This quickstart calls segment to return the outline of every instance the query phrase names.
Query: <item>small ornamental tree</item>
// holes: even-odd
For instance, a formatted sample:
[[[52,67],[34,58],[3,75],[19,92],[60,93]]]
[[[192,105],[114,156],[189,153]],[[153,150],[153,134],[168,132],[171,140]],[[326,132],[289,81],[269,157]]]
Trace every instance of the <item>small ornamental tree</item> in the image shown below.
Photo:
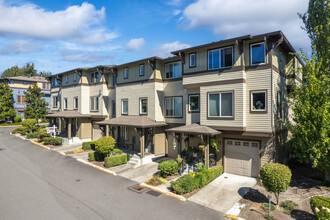
[[[34,119],[27,119],[22,122],[22,126],[27,128],[29,133],[31,133],[35,131],[37,127],[36,126],[37,121]]]
[[[102,137],[97,140],[95,144],[95,147],[96,151],[100,153],[109,156],[107,155],[111,154],[114,149],[116,142],[116,141],[113,137],[109,136],[110,137]]]
[[[47,103],[43,97],[44,96],[41,92],[41,88],[40,88],[35,84],[31,86],[30,86],[26,92],[24,92],[24,93],[26,97],[25,99],[26,103],[26,108],[24,111],[26,118],[31,119],[36,119],[38,123],[40,118],[41,120],[47,113]]]
[[[265,164],[262,168],[260,172],[260,175],[262,182],[263,185],[268,192],[273,193],[275,194],[276,202],[277,206],[278,205],[280,192],[281,193],[286,191],[290,183],[292,174],[290,169],[286,166],[282,164],[275,163],[271,163],[269,164]]]
[[[0,119],[8,121],[6,120],[8,120],[13,117],[15,117],[16,113],[14,107],[12,97],[13,96],[12,91],[9,87],[8,85],[1,83],[0,86]]]

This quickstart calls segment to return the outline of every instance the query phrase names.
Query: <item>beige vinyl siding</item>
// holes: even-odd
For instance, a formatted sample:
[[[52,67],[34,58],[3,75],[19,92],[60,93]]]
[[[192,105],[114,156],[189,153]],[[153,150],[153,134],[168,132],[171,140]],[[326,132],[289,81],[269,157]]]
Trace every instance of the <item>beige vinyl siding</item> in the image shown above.
[[[81,93],[80,98],[81,96],[79,103],[81,107],[80,109],[80,113],[85,114],[89,114],[90,110],[90,103],[89,105],[90,99],[90,87],[88,86],[82,86],[81,84],[80,88],[81,86]]]
[[[239,79],[243,79],[244,77],[244,71],[227,72],[219,73],[219,71],[214,71],[207,73],[206,73],[202,75],[193,76],[185,77],[183,79],[183,85],[186,86],[193,86],[196,84],[200,83],[204,83],[229,80]]]
[[[74,73],[69,73],[67,74],[63,74],[62,77],[62,83],[63,87],[74,85],[78,84],[80,82],[80,78],[77,72],[76,76],[77,75],[76,81],[74,81]],[[68,84],[66,81],[66,76],[68,76]]]
[[[139,81],[144,80],[154,79],[154,72],[150,65],[146,62],[143,62],[139,63],[135,63],[120,67],[117,71],[117,84],[127,83],[131,82],[135,82]],[[139,73],[139,69],[141,64],[144,64],[145,66],[145,72],[144,76],[140,76]],[[128,68],[128,78],[126,79],[124,79],[124,69],[127,68]]]
[[[89,89],[89,96],[85,98],[89,101],[90,99],[90,97],[99,97],[99,111],[96,112],[90,111],[90,104],[89,106],[89,110],[90,114],[104,115],[108,115],[108,88],[106,84],[90,84]]]
[[[274,88],[273,97],[275,110],[274,115],[274,121],[275,131],[285,129],[285,123],[288,119],[289,112],[289,108],[287,100],[286,82],[286,78],[275,71],[273,71],[273,90]],[[278,109],[277,102],[277,95],[279,91],[282,93],[282,119],[277,116]]]
[[[262,140],[263,148],[261,149],[260,156],[261,154],[260,163],[260,168],[262,168],[262,166],[268,163],[274,162],[275,151],[274,142],[273,144],[273,139],[264,139]]]
[[[90,139],[91,137],[92,127],[90,119],[85,118],[82,118],[78,119],[78,127],[77,136],[81,139]]]
[[[67,98],[67,102],[68,106],[67,105],[67,110],[74,110],[74,97],[78,97],[78,111],[82,110],[81,109],[81,100],[80,96],[81,90],[80,92],[80,87],[71,87],[69,88],[62,88],[62,101],[61,99],[62,105],[62,109],[64,109],[64,104],[63,99]]]
[[[251,71],[246,72],[246,105],[247,109],[246,114],[246,131],[265,132],[272,132],[271,125],[271,114],[272,110],[271,103],[271,69],[267,69],[263,70]],[[263,114],[257,113],[250,113],[250,104],[251,100],[250,95],[250,91],[254,91],[256,90],[267,90],[267,113]]]
[[[163,110],[164,104],[164,85],[165,84],[156,82],[155,85],[155,101],[154,105],[155,111],[155,121],[162,121],[166,120],[164,118]]]
[[[153,140],[154,148],[154,153],[156,156],[160,155],[164,155],[165,153],[165,146],[165,132],[163,128],[154,128],[154,136]]]

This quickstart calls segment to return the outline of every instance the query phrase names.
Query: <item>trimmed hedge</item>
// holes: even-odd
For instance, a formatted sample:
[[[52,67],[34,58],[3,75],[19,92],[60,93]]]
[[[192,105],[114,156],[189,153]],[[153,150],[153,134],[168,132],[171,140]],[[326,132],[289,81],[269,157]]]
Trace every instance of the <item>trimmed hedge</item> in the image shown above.
[[[122,155],[118,155],[107,157],[104,158],[104,166],[107,168],[120,165],[122,164],[126,164],[127,162],[127,155],[125,154],[120,154]]]
[[[34,132],[32,133],[28,133],[27,136],[28,139],[37,138],[39,134],[39,132]]]
[[[188,174],[181,177],[175,181],[171,182],[171,186],[173,189],[173,191],[179,194],[185,194],[191,192],[196,189],[204,187],[206,185],[211,182],[223,173],[223,167],[221,166],[217,166],[197,173],[193,176],[189,174]]]
[[[161,176],[164,177],[166,177],[176,173],[178,170],[178,163],[174,160],[168,160],[161,162],[158,167],[158,168],[161,172]]]
[[[21,122],[21,116],[15,116],[14,119],[15,124],[16,123]]]
[[[95,150],[95,145],[96,141],[91,141],[87,142],[83,142],[82,145],[82,149],[85,150]]]
[[[315,196],[311,198],[310,203],[313,213],[316,215],[317,219],[321,220],[326,219],[330,219],[330,199],[329,197],[319,196]]]
[[[104,155],[99,153],[100,152],[89,152],[88,155],[88,159],[90,162],[97,161],[103,161],[104,159]]]
[[[43,141],[45,145],[52,145],[57,146],[62,145],[62,138],[58,137],[46,137],[42,139],[44,140]]]

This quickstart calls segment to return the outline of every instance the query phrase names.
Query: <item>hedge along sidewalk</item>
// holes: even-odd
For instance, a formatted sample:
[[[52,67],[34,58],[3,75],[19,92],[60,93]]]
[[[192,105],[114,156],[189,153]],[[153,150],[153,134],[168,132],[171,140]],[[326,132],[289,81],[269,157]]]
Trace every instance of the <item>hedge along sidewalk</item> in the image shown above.
[[[35,139],[29,139],[22,136],[21,135],[13,134],[10,132],[10,135],[13,135],[21,139],[30,141],[32,143],[36,145],[44,148],[49,150],[52,149],[40,143],[36,142],[35,143]]]
[[[115,176],[117,176],[116,172],[114,172],[108,169],[103,168],[99,166],[93,164],[89,162],[82,159],[78,159],[76,160],[82,163],[92,167],[100,170],[107,173],[111,174]]]

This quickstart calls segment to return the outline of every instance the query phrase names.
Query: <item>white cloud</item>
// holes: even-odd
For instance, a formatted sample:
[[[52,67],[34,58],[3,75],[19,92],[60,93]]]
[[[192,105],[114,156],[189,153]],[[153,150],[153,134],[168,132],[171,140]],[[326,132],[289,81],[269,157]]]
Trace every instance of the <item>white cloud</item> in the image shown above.
[[[83,51],[62,51],[61,54],[64,61],[74,62],[87,63],[99,63],[106,60],[113,58],[113,56],[109,55],[105,55],[101,53],[95,52],[95,53]]]
[[[304,25],[296,13],[303,13],[307,10],[308,4],[308,0],[269,0],[265,1],[255,0],[198,0],[197,2],[193,3],[186,7],[183,14],[188,29],[209,29],[213,31],[215,35],[227,38],[232,37],[249,34],[260,34],[280,30],[287,36],[289,40],[297,49],[301,47],[305,49],[309,48],[310,42],[306,33],[300,27]]]
[[[23,4],[16,6],[11,5],[6,3],[2,0],[0,0],[0,35],[5,36],[15,36],[28,37],[38,39],[54,40],[61,39],[66,39],[75,40],[82,43],[89,44],[100,44],[108,41],[118,36],[114,33],[101,26],[101,24],[105,17],[105,8],[103,7],[99,10],[96,9],[94,5],[85,2],[80,5],[76,5],[70,6],[64,10],[54,11],[48,11],[33,4]]]
[[[26,40],[18,40],[13,42],[12,42],[4,46],[0,49],[0,54],[4,54],[6,55],[13,54],[30,53],[35,51],[38,49],[40,49],[40,45],[36,44],[37,43],[32,43]]]
[[[179,6],[185,1],[183,0],[170,0],[165,3],[172,6]]]
[[[158,47],[153,50],[153,54],[160,57],[167,57],[171,56],[171,54],[170,52],[177,50],[178,50],[190,47],[190,45],[188,44],[181,43],[178,41],[174,41],[176,42],[162,44],[158,46]]]
[[[129,40],[128,44],[127,42],[127,47],[126,47],[128,51],[139,51],[144,44],[145,44],[145,40],[142,38],[137,38]]]

